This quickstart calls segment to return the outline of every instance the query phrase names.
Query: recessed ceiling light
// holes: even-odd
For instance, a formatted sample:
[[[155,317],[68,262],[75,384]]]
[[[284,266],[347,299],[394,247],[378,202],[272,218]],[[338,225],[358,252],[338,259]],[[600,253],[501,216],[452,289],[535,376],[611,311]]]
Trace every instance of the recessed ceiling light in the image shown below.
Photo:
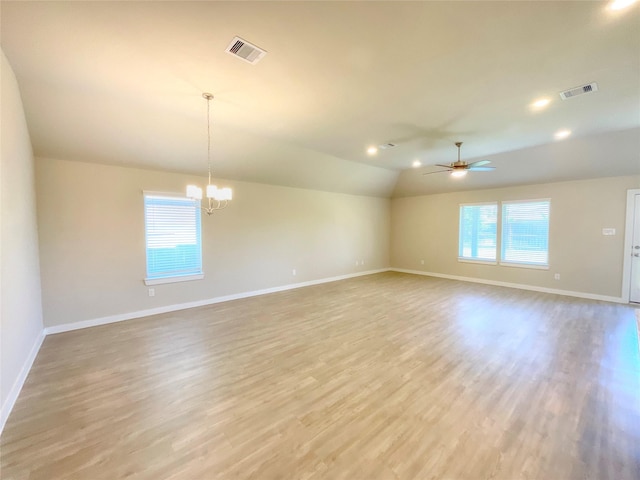
[[[422,165],[420,161],[418,160],[414,160],[412,164],[413,167],[416,168],[420,167]]]
[[[608,7],[611,10],[620,10],[625,8],[631,5],[637,1],[635,0],[614,0],[612,1],[611,1]]]
[[[550,99],[548,98],[540,98],[532,103],[531,106],[534,109],[541,109],[545,107],[550,103]]]
[[[562,130],[560,130],[555,133],[554,136],[558,140],[567,138],[572,133],[570,130],[564,129]]]
[[[372,146],[367,148],[367,152],[369,155],[373,155],[377,153],[378,152],[378,148],[374,146]]]
[[[456,169],[451,172],[451,176],[457,178],[465,176],[467,174],[467,170],[461,169]]]

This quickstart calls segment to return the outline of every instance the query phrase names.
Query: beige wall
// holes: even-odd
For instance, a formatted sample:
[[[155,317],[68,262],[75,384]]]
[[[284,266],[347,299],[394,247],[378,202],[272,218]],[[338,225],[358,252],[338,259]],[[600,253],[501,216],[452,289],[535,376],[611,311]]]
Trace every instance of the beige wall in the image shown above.
[[[0,169],[1,185],[0,218],[1,273],[0,278],[1,302],[0,335],[0,396],[2,408],[2,422],[6,419],[10,408],[11,398],[17,391],[15,386],[26,373],[30,356],[42,333],[42,313],[40,287],[37,226],[36,219],[33,158],[30,141],[17,82],[4,53],[0,53],[1,59],[1,125]]]
[[[37,159],[36,163],[44,319],[47,327],[264,289],[388,267],[390,206],[389,199],[341,194],[241,182],[224,182],[234,188],[234,200],[228,208],[202,220],[204,280],[154,286],[156,297],[149,297],[143,281],[145,274],[144,218],[142,190],[170,192],[183,192],[188,183],[206,183],[206,179],[180,174],[51,159]],[[355,266],[356,260],[365,260],[364,266]]]
[[[186,184],[205,181],[188,175],[50,159],[36,159],[44,321],[47,327],[191,302],[381,268],[394,267],[601,295],[620,297],[626,189],[639,187],[640,177],[623,177],[445,194],[390,200],[231,181],[235,197],[230,207],[203,219],[203,246],[205,280],[155,286],[156,297],[149,297],[143,281],[145,268],[142,190],[182,192]],[[460,203],[524,199],[551,198],[550,270],[538,270],[457,262],[458,208]],[[617,235],[609,238],[601,235],[602,227],[616,227]],[[355,260],[365,260],[365,266],[355,266]],[[553,273],[561,273],[561,281],[553,280]]]
[[[628,176],[452,193],[393,199],[391,205],[391,267],[451,275],[615,297],[621,297],[626,198],[626,189],[640,188],[640,176]],[[459,205],[463,203],[551,198],[549,260],[550,270],[540,270],[512,267],[474,264],[457,262]],[[602,236],[603,227],[616,228],[616,236]],[[554,273],[560,273],[560,280],[554,280]]]

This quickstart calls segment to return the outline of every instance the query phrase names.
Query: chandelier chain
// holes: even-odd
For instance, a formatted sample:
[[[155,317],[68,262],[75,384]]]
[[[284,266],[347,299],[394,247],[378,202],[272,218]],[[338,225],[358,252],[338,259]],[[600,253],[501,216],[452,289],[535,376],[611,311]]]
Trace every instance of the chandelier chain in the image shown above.
[[[208,139],[207,146],[208,171],[208,185],[212,184],[211,183],[211,144],[210,121],[210,102],[211,98],[207,96],[207,135]]]
[[[199,207],[210,216],[216,211],[227,207],[232,197],[232,191],[230,187],[218,188],[211,183],[212,175],[211,144],[211,125],[210,102],[214,97],[211,93],[206,92],[201,95],[207,100],[207,151],[208,173],[208,181],[206,189],[206,203],[204,206],[201,201]],[[187,197],[202,201],[203,197],[203,190],[195,185],[187,185]]]

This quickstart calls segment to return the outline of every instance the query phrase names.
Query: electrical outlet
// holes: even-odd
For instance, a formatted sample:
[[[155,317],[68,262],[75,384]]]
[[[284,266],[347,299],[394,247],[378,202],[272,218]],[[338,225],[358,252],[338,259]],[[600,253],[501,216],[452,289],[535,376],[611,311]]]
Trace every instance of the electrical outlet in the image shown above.
[[[356,267],[357,266],[359,266],[359,262],[357,259],[355,262]]]
[[[365,260],[361,260],[361,265],[364,265],[365,264]]]
[[[149,288],[148,291],[148,296],[150,297],[154,297],[155,295],[155,289],[153,288]]]
[[[556,280],[560,280],[560,275],[561,274],[557,273],[555,274],[554,275],[554,279]]]
[[[292,271],[292,275],[295,276],[296,276],[296,269],[293,269]]]
[[[424,265],[425,263],[424,259],[421,260],[421,265]]]

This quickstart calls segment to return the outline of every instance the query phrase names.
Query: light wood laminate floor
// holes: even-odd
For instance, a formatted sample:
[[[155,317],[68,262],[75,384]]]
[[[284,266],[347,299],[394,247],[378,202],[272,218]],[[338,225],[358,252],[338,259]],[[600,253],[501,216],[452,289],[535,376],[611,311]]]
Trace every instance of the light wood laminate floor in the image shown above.
[[[613,479],[640,479],[640,363],[634,309],[628,306],[396,273],[385,273],[66,333],[47,337],[1,437],[2,480],[79,479],[351,479]]]

